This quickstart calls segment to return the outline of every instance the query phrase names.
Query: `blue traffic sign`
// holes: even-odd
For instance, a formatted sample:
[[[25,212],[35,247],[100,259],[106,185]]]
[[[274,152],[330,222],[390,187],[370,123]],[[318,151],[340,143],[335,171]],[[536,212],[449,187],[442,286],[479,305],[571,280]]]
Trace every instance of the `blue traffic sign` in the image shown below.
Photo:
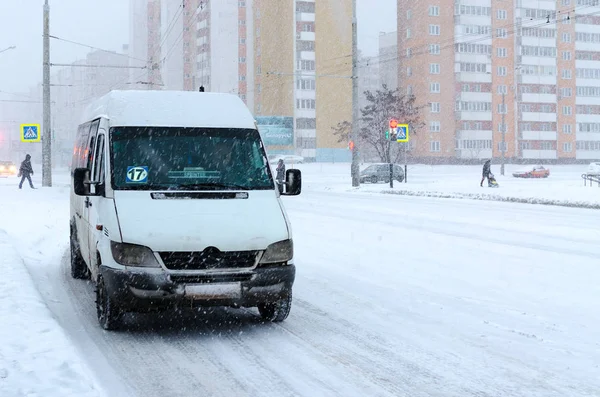
[[[21,142],[41,142],[41,130],[39,124],[21,124]]]
[[[399,142],[408,142],[409,140],[409,128],[408,124],[399,124],[396,130],[397,131],[396,136],[396,141]]]

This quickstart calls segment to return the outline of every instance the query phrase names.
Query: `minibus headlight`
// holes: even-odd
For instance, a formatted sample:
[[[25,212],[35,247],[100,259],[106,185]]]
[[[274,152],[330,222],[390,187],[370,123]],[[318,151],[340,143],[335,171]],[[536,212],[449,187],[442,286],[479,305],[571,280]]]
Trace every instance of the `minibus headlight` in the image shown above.
[[[289,239],[274,243],[268,246],[260,262],[263,264],[279,263],[287,262],[293,259],[293,240]]]
[[[111,242],[111,249],[114,260],[118,263],[124,266],[139,267],[150,267],[155,268],[160,266],[154,254],[150,248],[144,246],[124,243]]]

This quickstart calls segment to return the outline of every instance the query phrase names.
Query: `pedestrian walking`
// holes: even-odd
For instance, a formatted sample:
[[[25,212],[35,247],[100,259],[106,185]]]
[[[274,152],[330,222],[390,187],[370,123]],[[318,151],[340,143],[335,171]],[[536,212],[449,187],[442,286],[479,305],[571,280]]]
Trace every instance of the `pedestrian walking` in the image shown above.
[[[34,173],[31,163],[31,155],[27,154],[24,161],[21,164],[19,170],[19,176],[21,176],[21,180],[19,184],[19,189],[22,189],[22,186],[25,180],[27,179],[31,188],[34,189],[36,188],[33,185],[31,177]]]
[[[483,183],[486,178],[488,179],[488,184],[489,182],[491,171],[491,160],[487,160],[484,164],[482,172],[482,177],[481,181],[480,186],[483,187]]]

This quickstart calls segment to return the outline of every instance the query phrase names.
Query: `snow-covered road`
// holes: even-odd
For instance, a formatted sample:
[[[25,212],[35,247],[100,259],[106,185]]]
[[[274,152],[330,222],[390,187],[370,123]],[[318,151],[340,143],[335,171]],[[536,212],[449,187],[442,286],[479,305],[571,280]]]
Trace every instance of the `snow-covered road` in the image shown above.
[[[287,321],[279,325],[262,323],[253,310],[218,309],[209,312],[134,316],[124,332],[104,332],[97,326],[92,285],[68,276],[68,188],[13,191],[0,185],[4,200],[0,209],[0,223],[13,239],[44,299],[111,396],[456,396],[600,396],[600,301],[600,215],[599,211],[515,204],[327,192],[307,189],[300,197],[284,199],[294,227],[298,269],[293,310]]]

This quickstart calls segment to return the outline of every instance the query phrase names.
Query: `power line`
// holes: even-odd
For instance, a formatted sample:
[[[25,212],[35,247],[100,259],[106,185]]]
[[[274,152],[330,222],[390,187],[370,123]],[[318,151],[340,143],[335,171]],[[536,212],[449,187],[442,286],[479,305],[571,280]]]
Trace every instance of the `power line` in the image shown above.
[[[122,54],[117,52],[104,49],[71,40],[66,39],[58,37],[53,35],[49,35],[49,38],[81,46],[85,47],[99,51],[108,53],[140,61],[144,62],[146,61],[141,60],[141,59],[130,56],[127,54]]]

